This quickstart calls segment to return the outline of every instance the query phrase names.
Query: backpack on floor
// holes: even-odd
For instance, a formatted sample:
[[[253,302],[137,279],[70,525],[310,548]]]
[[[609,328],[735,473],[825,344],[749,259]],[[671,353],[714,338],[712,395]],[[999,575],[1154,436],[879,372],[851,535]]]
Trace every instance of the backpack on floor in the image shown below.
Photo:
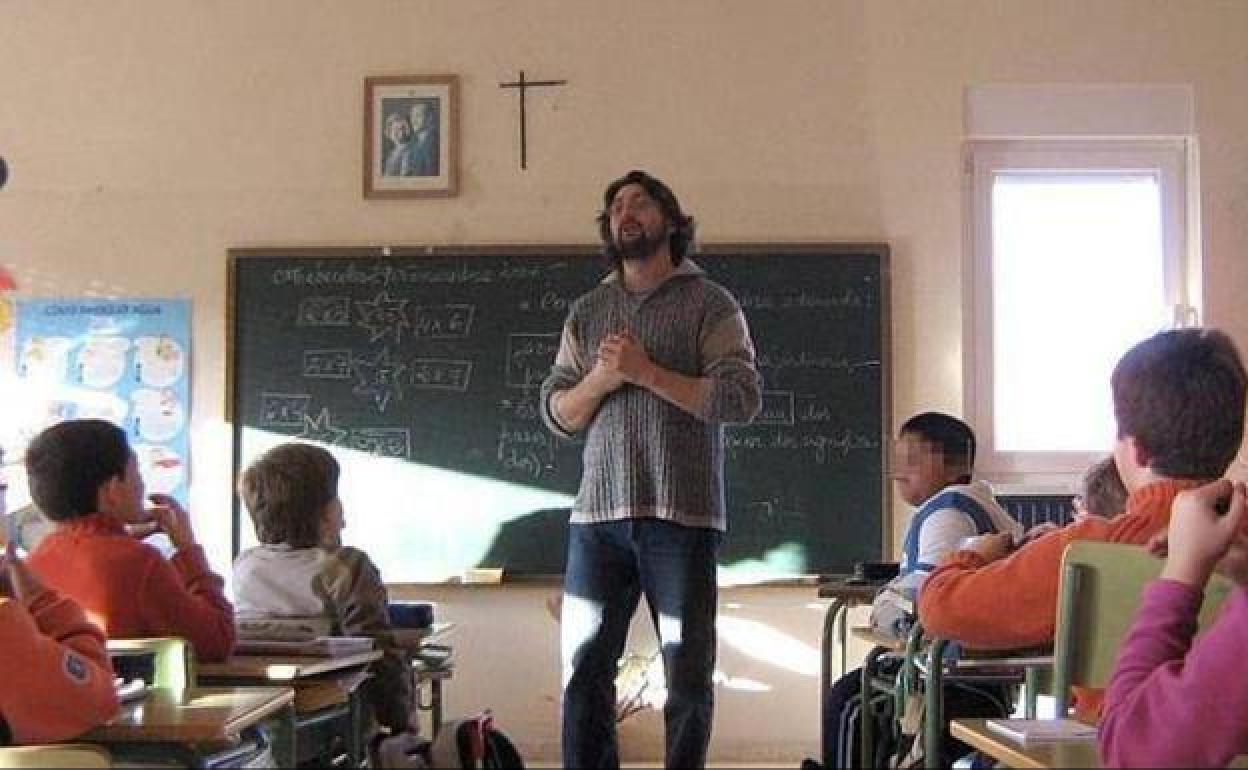
[[[523,770],[524,762],[513,744],[507,736],[495,727],[492,715],[487,711],[476,716],[453,720],[443,725],[429,751],[429,765],[435,768],[482,770],[490,769]]]

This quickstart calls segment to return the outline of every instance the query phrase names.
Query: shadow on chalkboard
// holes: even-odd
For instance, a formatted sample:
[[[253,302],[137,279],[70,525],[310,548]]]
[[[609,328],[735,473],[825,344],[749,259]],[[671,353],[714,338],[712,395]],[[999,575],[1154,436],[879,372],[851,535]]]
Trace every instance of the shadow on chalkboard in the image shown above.
[[[486,553],[476,566],[482,568],[505,566],[508,573],[527,575],[562,574],[566,565],[568,508],[556,508],[539,510],[508,521],[502,525]]]

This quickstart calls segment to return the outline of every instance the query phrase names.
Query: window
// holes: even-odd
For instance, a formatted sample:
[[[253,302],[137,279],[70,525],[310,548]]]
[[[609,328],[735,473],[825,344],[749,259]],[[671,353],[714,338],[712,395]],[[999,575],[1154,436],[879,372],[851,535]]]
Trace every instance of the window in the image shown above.
[[[1164,328],[1197,322],[1187,278],[1186,141],[1126,141],[1019,140],[970,143],[970,236],[972,263],[968,397],[981,445],[980,468],[996,474],[1079,472],[1111,448],[1115,433],[1109,378],[1117,359],[1136,342]]]

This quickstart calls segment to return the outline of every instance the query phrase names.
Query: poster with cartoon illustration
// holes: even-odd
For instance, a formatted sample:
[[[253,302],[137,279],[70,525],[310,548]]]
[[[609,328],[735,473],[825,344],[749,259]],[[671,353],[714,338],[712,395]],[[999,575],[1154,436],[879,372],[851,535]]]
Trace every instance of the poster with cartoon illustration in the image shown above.
[[[189,410],[190,300],[81,298],[77,299],[21,299],[16,302],[16,374],[27,409],[22,410],[19,437],[23,444],[45,427],[65,419],[96,418],[112,421],[126,430],[138,460],[148,492],[166,493],[186,503],[189,461]]]

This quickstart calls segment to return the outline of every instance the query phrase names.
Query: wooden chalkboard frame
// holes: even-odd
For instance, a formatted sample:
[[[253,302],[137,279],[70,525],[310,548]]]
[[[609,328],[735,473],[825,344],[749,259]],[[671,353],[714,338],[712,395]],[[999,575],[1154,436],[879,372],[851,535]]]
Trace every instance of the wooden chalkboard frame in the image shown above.
[[[491,244],[373,246],[345,246],[234,248],[227,251],[225,402],[224,411],[231,430],[231,482],[232,486],[231,535],[232,558],[240,552],[243,521],[241,500],[237,492],[241,469],[242,449],[236,418],[237,270],[243,261],[256,258],[407,259],[426,257],[485,256],[525,257],[592,256],[601,252],[596,244]],[[830,243],[825,242],[745,243],[703,243],[692,256],[696,260],[699,254],[735,256],[763,253],[770,255],[869,255],[880,259],[880,397],[881,475],[880,558],[886,558],[891,550],[893,519],[892,483],[888,474],[892,419],[891,278],[890,250],[887,244],[859,242]],[[507,582],[549,582],[561,579],[559,575],[508,575]],[[810,584],[819,581],[820,575],[802,576],[761,581],[766,584]]]

